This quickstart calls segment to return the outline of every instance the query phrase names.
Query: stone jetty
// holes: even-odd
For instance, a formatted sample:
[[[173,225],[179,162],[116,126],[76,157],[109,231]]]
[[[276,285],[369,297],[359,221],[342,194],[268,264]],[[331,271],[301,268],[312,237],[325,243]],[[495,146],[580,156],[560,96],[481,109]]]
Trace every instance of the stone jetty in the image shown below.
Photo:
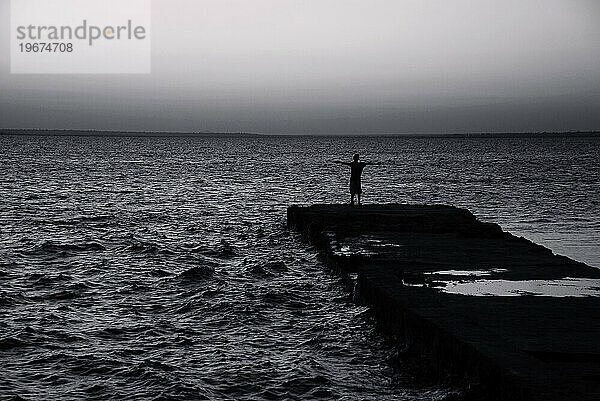
[[[550,293],[538,295],[525,291],[503,294],[488,290],[496,285],[510,288],[510,283],[531,283],[531,288],[540,283],[565,283],[576,287],[580,279],[591,283],[600,278],[600,270],[553,253],[549,249],[503,231],[497,224],[480,221],[468,210],[442,205],[409,205],[387,204],[355,207],[340,205],[290,206],[287,212],[288,225],[321,250],[330,265],[339,273],[356,279],[357,295],[370,306],[381,326],[398,336],[412,349],[427,355],[442,369],[452,371],[477,384],[479,395],[489,400],[600,400],[600,296],[600,288],[591,288],[591,296],[559,296]],[[447,291],[457,283],[469,290],[463,293]],[[573,287],[570,295],[582,295]]]

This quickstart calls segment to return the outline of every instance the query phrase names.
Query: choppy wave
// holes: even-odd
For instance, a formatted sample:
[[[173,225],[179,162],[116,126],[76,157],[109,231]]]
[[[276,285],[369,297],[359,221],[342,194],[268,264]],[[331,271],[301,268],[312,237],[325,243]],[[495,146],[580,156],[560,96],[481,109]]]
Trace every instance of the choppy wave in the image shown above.
[[[63,256],[72,255],[84,252],[93,251],[101,251],[105,250],[104,246],[99,243],[93,242],[71,243],[58,243],[51,240],[46,240],[26,251],[29,255],[42,254],[47,254],[57,256]]]
[[[597,138],[550,139],[336,138],[189,138],[1,137],[0,200],[0,395],[25,399],[183,399],[260,399],[429,400],[457,399],[454,388],[434,384],[419,376],[419,365],[403,358],[392,341],[376,331],[366,308],[354,304],[343,282],[329,273],[314,251],[285,229],[285,207],[292,203],[347,202],[347,170],[328,162],[360,152],[368,159],[385,161],[384,165],[365,169],[365,201],[447,203],[469,208],[482,218],[496,221],[504,227],[575,258],[599,265],[599,151]]]

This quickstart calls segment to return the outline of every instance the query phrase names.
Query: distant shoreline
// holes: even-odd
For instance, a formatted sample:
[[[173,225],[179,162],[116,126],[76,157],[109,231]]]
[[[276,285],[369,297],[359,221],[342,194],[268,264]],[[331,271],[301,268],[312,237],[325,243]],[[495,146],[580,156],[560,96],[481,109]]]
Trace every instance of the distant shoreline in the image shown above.
[[[600,131],[576,131],[554,132],[517,132],[499,133],[495,132],[485,133],[426,133],[422,134],[412,133],[356,133],[340,134],[332,133],[310,134],[254,133],[244,132],[194,132],[172,131],[132,131],[98,130],[20,129],[0,129],[0,136],[92,136],[115,137],[214,137],[218,136],[235,137],[288,137],[305,136],[332,137],[394,137],[417,138],[502,138],[537,137],[600,137]]]
[[[167,137],[190,136],[258,136],[258,134],[239,132],[240,133],[228,132],[188,132],[166,131],[127,131],[105,130],[68,130],[46,129],[0,129],[0,136],[4,135],[7,136],[11,135],[16,136],[101,136],[128,137],[132,136],[137,137]]]

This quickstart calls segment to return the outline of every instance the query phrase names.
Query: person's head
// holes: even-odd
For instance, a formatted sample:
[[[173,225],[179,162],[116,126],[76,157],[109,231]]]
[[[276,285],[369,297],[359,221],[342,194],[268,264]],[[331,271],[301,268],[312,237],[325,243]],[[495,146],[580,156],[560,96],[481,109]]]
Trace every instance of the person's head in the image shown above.
[[[357,153],[358,154],[354,154],[353,159],[355,162],[359,160],[359,154]]]

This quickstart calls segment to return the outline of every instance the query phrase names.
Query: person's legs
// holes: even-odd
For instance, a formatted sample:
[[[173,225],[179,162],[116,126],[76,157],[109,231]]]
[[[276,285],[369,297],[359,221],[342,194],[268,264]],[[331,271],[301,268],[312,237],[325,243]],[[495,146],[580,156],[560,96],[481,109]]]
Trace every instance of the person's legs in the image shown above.
[[[354,205],[354,203],[355,195],[360,194],[360,183],[354,180],[351,180],[350,183],[350,188],[351,200],[350,204],[353,205]]]

